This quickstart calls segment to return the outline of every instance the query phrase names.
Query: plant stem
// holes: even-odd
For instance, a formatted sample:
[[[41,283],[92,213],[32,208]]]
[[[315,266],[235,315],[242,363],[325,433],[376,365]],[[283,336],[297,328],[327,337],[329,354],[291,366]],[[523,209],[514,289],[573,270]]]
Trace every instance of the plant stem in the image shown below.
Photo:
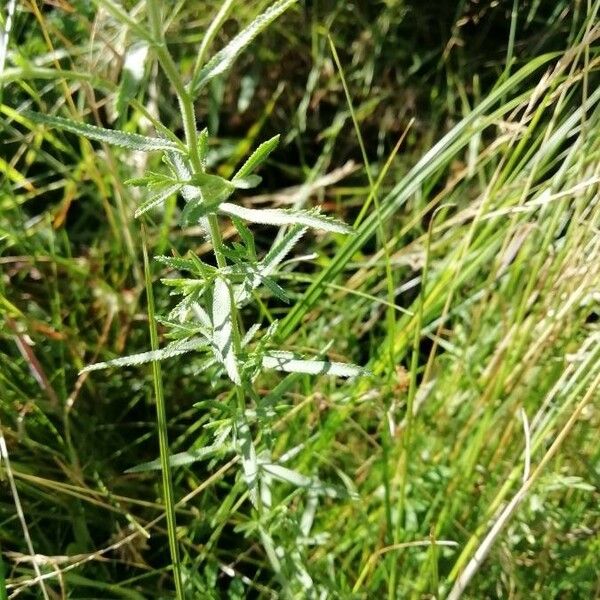
[[[163,490],[170,551],[176,590],[176,596],[177,600],[184,600],[179,551],[176,534],[175,508],[171,469],[169,459],[169,449],[166,412],[160,362],[155,359],[152,363],[152,369],[156,401],[157,422]],[[151,347],[154,352],[159,349],[155,315],[155,309],[146,240],[145,230],[142,228],[143,244],[143,252],[146,288],[148,305],[148,312]]]

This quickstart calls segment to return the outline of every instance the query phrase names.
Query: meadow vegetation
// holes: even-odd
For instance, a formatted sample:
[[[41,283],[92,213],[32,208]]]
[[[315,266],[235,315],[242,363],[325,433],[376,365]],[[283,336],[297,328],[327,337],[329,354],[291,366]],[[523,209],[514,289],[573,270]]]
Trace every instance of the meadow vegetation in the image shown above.
[[[0,598],[340,598],[512,598],[600,598],[600,328],[600,0],[516,0],[436,2],[429,0],[199,0],[174,2],[115,0],[7,1],[3,9],[0,51],[0,490]]]

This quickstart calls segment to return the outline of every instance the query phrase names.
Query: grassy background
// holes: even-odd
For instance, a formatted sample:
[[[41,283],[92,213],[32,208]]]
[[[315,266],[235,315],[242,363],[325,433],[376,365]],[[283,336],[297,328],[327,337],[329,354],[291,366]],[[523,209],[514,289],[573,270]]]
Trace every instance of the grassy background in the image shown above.
[[[357,227],[353,238],[313,235],[302,240],[304,259],[290,263],[278,281],[293,297],[289,306],[265,294],[258,309],[246,309],[244,321],[281,319],[285,348],[311,351],[368,366],[371,375],[346,384],[324,377],[261,378],[257,386],[274,411],[254,433],[279,457],[296,448],[289,465],[338,489],[336,498],[319,497],[309,540],[298,528],[298,515],[312,514],[312,500],[290,487],[278,485],[277,538],[285,554],[305,567],[314,584],[314,598],[445,598],[510,500],[520,498],[463,595],[468,598],[600,598],[599,422],[600,122],[598,1],[447,2],[306,0],[280,18],[197,103],[197,116],[216,138],[210,157],[214,170],[227,176],[253,146],[279,132],[283,141],[261,173],[264,184],[246,205],[320,204]],[[145,366],[77,375],[86,364],[149,349],[141,233],[132,215],[141,198],[122,181],[160,165],[159,158],[133,155],[33,124],[20,114],[26,108],[134,131],[148,131],[140,106],[182,135],[175,97],[150,55],[138,88],[127,83],[122,61],[135,36],[92,2],[18,3],[2,82],[0,179],[0,420],[10,462],[1,464],[0,539],[8,596],[41,597],[21,521],[25,521],[50,598],[169,598],[173,591],[159,472],[125,472],[158,456],[151,373]],[[180,546],[190,598],[277,598],[282,587],[269,567],[235,457],[227,454],[174,469]],[[172,452],[190,452],[211,444],[232,392],[189,355],[163,364]],[[169,47],[184,75],[191,71],[202,36],[221,3],[205,0],[175,3],[165,16]],[[150,253],[208,251],[199,230],[177,228],[178,201],[173,199],[147,219]],[[238,2],[214,43],[219,48],[269,2]],[[156,263],[152,266],[158,312],[174,305],[160,279],[173,274]],[[366,164],[328,35],[337,51],[366,154]],[[273,230],[255,228],[259,249],[268,247]],[[143,20],[143,4],[126,3],[132,14]]]

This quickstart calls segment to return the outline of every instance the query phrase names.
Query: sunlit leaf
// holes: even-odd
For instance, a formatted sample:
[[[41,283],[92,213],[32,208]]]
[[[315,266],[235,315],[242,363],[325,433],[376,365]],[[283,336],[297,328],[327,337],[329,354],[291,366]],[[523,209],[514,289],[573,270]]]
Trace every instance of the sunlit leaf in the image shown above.
[[[281,135],[277,135],[259,145],[255,151],[251,155],[233,177],[233,182],[245,179],[255,171],[267,158],[270,154],[277,146]]]
[[[352,229],[342,222],[334,218],[322,215],[315,211],[276,209],[251,209],[230,203],[225,202],[219,205],[219,211],[225,214],[234,216],[254,223],[277,226],[294,225],[301,225],[331,232],[344,234],[351,233]]]
[[[224,73],[231,67],[239,55],[254,39],[258,35],[264,30],[277,18],[298,0],[278,0],[236,36],[205,65],[190,84],[190,90],[192,95],[196,95],[207,83],[215,77]]]
[[[161,150],[168,150],[174,152],[184,152],[184,149],[174,142],[163,138],[149,137],[138,134],[103,128],[59,117],[28,111],[24,111],[24,115],[33,122],[64,130],[87,138],[132,150],[143,151],[147,152]]]
[[[182,342],[174,343],[162,349],[154,351],[150,351],[114,359],[109,361],[92,364],[85,367],[81,372],[82,373],[114,367],[135,366],[142,364],[166,359],[196,350],[208,348],[206,341],[200,338],[196,338]]]
[[[264,368],[278,370],[291,373],[300,373],[316,375],[320,374],[346,378],[359,376],[365,374],[363,369],[353,364],[320,360],[305,359],[298,357],[293,353],[281,351],[271,351],[263,357],[262,363]]]
[[[241,381],[237,360],[234,349],[232,314],[231,307],[231,296],[229,286],[226,280],[219,275],[215,280],[213,295],[212,321],[213,325],[213,341],[216,352],[216,356],[224,366],[227,373],[230,378],[235,384],[240,385]]]

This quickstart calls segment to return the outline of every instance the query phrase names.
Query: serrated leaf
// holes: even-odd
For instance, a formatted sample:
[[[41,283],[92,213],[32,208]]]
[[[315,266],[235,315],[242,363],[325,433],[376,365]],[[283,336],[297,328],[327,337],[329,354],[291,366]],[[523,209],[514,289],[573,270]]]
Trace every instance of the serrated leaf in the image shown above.
[[[135,218],[137,218],[153,208],[161,204],[172,195],[178,193],[181,188],[181,184],[174,184],[161,189],[153,194],[140,205],[136,210],[134,214]]]
[[[353,364],[320,360],[304,359],[290,352],[278,351],[273,351],[268,353],[263,357],[262,362],[263,368],[269,369],[273,369],[290,373],[299,373],[315,375],[321,374],[347,378],[366,374],[363,369]]]
[[[169,456],[169,463],[171,467],[186,466],[198,461],[207,459],[217,454],[226,452],[231,450],[231,446],[224,444],[212,445],[197,449],[184,452],[180,452]],[[155,470],[160,470],[162,467],[160,459],[156,459],[135,466],[125,471],[127,473],[137,473]]]
[[[281,481],[292,484],[297,487],[309,487],[312,481],[311,479],[291,469],[275,464],[262,464],[261,468],[271,476]]]
[[[162,255],[158,255],[154,257],[156,261],[168,267],[179,270],[184,270],[188,271],[195,272],[195,263],[191,259],[180,257],[168,256]]]
[[[148,152],[162,150],[168,150],[172,152],[183,153],[184,149],[174,142],[166,139],[149,137],[138,134],[107,129],[59,117],[37,113],[29,111],[24,111],[23,115],[36,123],[58,128],[90,139],[133,150]]]
[[[281,300],[286,303],[290,301],[289,297],[283,288],[272,279],[268,277],[261,276],[261,280],[264,285],[268,288],[275,297]]]
[[[251,209],[230,203],[223,202],[219,207],[219,211],[225,214],[235,216],[244,220],[260,224],[277,226],[294,225],[301,225],[336,233],[348,234],[353,231],[349,226],[334,218],[322,215],[315,211],[276,209]]]
[[[79,372],[83,373],[115,367],[134,366],[154,361],[162,360],[203,348],[207,346],[206,342],[200,338],[196,338],[182,343],[178,342],[159,350],[145,352],[115,359],[86,366],[86,367]]]
[[[268,157],[273,150],[278,146],[280,135],[278,134],[259,145],[233,177],[233,181],[238,180],[243,180],[252,174]]]
[[[193,97],[211,80],[215,77],[225,72],[231,67],[238,56],[254,39],[259,34],[292,5],[298,0],[278,0],[236,36],[205,65],[190,84],[190,90]]]
[[[231,305],[231,296],[228,284],[222,277],[218,276],[215,280],[213,295],[213,308],[212,312],[213,336],[216,357],[223,365],[230,378],[235,384],[240,385],[241,381],[237,360],[234,349],[233,336],[233,329]]]

